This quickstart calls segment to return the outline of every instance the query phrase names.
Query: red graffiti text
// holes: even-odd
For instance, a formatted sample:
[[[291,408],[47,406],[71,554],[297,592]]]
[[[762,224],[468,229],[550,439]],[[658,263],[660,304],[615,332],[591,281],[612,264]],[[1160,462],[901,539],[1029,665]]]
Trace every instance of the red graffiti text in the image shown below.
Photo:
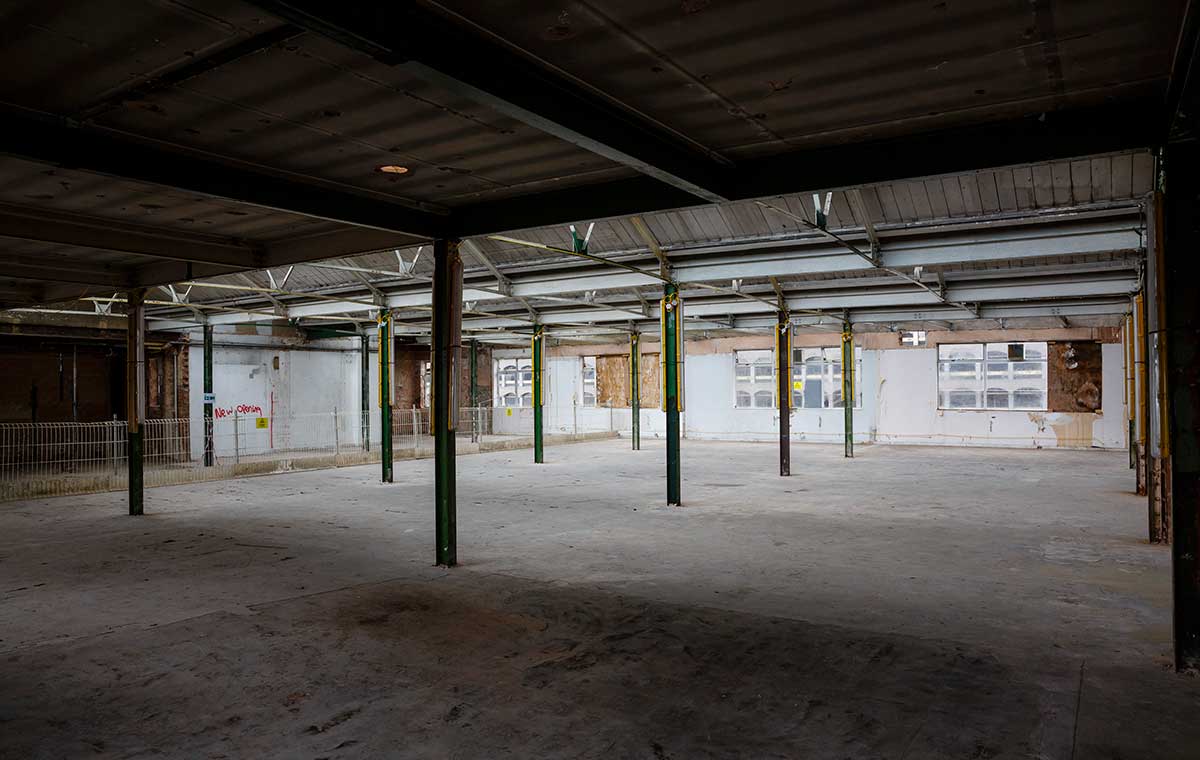
[[[261,406],[253,404],[240,404],[235,407],[218,408],[214,408],[213,414],[215,419],[221,419],[235,414],[240,415],[245,415],[262,416],[263,412]]]

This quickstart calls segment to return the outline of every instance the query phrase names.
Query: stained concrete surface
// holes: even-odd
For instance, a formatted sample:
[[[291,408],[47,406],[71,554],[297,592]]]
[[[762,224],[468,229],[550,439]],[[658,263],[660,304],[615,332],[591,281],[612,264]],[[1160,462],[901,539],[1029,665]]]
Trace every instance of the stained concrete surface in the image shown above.
[[[550,448],[541,467],[522,450],[459,459],[459,568],[433,568],[432,462],[398,461],[394,486],[379,484],[373,466],[150,489],[144,518],[127,518],[119,493],[12,503],[0,509],[0,757],[405,757],[1200,758],[1200,680],[1171,672],[1169,552],[1145,542],[1145,502],[1131,494],[1132,476],[1121,453],[862,446],[855,460],[843,460],[839,447],[795,446],[792,478],[778,478],[773,445],[684,442],[684,508],[664,507],[663,448],[651,441],[637,454],[622,440]]]

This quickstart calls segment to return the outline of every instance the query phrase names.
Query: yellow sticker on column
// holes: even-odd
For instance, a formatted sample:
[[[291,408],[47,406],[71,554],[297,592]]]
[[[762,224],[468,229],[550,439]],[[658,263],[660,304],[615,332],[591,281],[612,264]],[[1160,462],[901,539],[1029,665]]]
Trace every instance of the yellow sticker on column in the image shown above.
[[[512,417],[512,410],[511,408],[507,408],[506,411],[506,416]]]
[[[268,418],[258,417],[255,421],[255,427],[258,429],[267,429],[269,426],[269,422]]]
[[[796,391],[803,391],[803,381],[793,381],[793,389]]]

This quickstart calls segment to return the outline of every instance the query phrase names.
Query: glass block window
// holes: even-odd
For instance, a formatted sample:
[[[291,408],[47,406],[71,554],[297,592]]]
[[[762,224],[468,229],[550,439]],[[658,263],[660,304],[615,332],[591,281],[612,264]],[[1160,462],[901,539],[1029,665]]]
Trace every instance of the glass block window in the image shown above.
[[[938,367],[938,397],[939,409],[1045,410],[1047,395],[1047,344],[1043,342],[1014,342],[1009,343],[963,344],[943,344],[939,346]]]

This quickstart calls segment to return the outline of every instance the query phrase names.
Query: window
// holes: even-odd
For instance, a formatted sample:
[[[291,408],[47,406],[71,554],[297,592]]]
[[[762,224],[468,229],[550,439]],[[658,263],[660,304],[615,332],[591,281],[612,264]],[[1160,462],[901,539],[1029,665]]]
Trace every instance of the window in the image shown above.
[[[432,407],[432,378],[431,361],[424,361],[421,363],[422,383],[422,393],[421,402],[422,408],[429,409]]]
[[[532,407],[532,359],[521,359],[509,358],[494,360],[494,402],[495,406],[516,407]]]
[[[1043,342],[1016,342],[979,344],[939,344],[938,381],[939,408],[954,409],[1045,410],[1047,394],[1047,344]]]
[[[775,407],[774,372],[774,359],[772,350],[751,350],[749,351],[735,351],[735,406],[741,408],[771,408]]]
[[[842,408],[842,352],[840,347],[825,348],[798,348],[793,350],[793,386],[792,404],[794,408],[820,409],[825,408]],[[854,381],[856,398],[854,406],[860,409],[862,405],[862,349],[855,346],[855,366]]]
[[[596,356],[586,356],[582,358],[582,389],[581,402],[583,406],[595,406],[597,400],[596,369]]]

